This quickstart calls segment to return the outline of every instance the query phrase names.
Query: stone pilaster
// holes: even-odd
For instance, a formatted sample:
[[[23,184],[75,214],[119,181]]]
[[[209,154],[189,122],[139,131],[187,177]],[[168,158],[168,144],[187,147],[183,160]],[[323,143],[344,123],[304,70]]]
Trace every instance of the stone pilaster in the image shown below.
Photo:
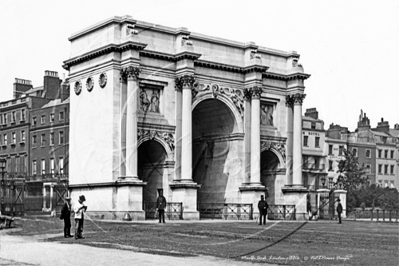
[[[303,186],[302,173],[302,104],[304,99],[306,95],[297,93],[293,96],[294,104],[294,112],[293,131],[294,129],[293,136],[293,186]]]
[[[261,185],[260,178],[260,137],[260,98],[262,91],[262,87],[255,86],[250,89],[251,95],[251,185]]]
[[[138,161],[137,154],[138,145],[137,124],[138,97],[138,92],[139,88],[138,83],[138,77],[141,70],[137,67],[130,66],[122,70],[121,76],[125,79],[127,79],[127,95],[126,106],[127,110],[126,117],[126,179],[131,179],[135,180],[138,179],[138,170],[137,165]]]
[[[286,100],[287,122],[287,139],[286,148],[287,146],[286,153],[286,167],[287,171],[286,176],[286,185],[292,185],[293,183],[293,110],[294,100],[292,96],[288,95],[287,97],[286,95]]]

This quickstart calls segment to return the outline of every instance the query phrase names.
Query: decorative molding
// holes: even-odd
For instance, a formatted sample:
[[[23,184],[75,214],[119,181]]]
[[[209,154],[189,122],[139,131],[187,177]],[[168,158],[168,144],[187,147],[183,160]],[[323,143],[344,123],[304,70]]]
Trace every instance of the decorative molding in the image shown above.
[[[74,91],[76,95],[79,95],[81,93],[82,89],[82,85],[80,81],[76,81],[74,87]]]
[[[98,81],[101,88],[104,88],[106,86],[107,82],[107,77],[106,73],[101,73],[99,76],[99,81]]]
[[[114,52],[122,52],[128,50],[143,50],[147,45],[148,44],[139,43],[131,41],[130,41],[120,44],[110,44],[99,48],[93,51],[88,52],[65,61],[64,60],[64,65],[62,66],[65,70],[69,70],[70,68],[71,67],[78,64],[89,60],[103,55],[106,54]]]
[[[194,87],[198,86],[198,83],[197,83],[194,75],[182,75],[184,76],[176,77],[175,80],[175,88],[180,91],[185,87],[191,89],[192,91]],[[193,94],[195,98],[196,93],[194,91]]]
[[[283,158],[285,163],[286,161],[286,157],[285,146],[284,144],[267,141],[261,141],[261,150],[269,150],[273,149],[279,152]]]
[[[186,46],[184,45],[191,46],[193,45],[192,41],[189,41],[189,37],[191,36],[188,35],[184,35],[183,37],[182,35],[181,46]]]
[[[156,138],[156,137],[163,140],[164,141],[168,144],[169,148],[173,151],[175,147],[174,142],[174,135],[171,133],[153,130],[147,130],[139,129],[138,132],[138,140],[142,139],[143,138],[148,137],[152,140]]]
[[[295,93],[297,94],[293,95],[292,96],[294,103],[294,104],[298,104],[302,105],[303,103],[304,98],[306,97],[306,94]]]
[[[94,86],[94,82],[92,77],[91,76],[87,78],[86,81],[86,87],[89,92],[91,92],[93,90]]]
[[[138,80],[139,75],[141,71],[141,68],[132,66],[128,66],[128,67],[121,69],[120,74],[120,76],[121,80],[125,80],[129,79]]]
[[[251,97],[252,99],[257,98],[259,99],[262,93],[262,87],[258,86],[254,86],[250,88],[249,87],[249,91],[251,95]]]
[[[208,85],[210,84],[201,84],[199,85],[194,87],[195,95],[196,98],[197,94],[201,95],[202,93],[211,92],[214,98],[216,98],[222,95],[223,95],[230,99],[242,117],[244,116],[244,93],[240,90],[226,87],[222,87],[216,84]]]

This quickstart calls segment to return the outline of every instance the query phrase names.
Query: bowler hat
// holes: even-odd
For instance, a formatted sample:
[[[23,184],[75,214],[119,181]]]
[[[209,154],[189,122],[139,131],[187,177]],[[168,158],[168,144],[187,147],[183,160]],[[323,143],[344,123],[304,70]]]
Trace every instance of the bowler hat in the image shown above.
[[[341,201],[338,197],[337,201],[340,202]]]
[[[86,200],[84,195],[80,195],[82,196],[79,196],[79,200],[81,201],[85,201]]]

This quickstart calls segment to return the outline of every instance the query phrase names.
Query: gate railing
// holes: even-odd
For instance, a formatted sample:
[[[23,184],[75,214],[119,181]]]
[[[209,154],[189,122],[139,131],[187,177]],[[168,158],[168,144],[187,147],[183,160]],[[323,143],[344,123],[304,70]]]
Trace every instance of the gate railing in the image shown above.
[[[296,210],[295,205],[269,205],[268,212],[268,219],[273,220],[295,220],[295,216]]]
[[[248,220],[253,219],[253,209],[252,204],[232,203],[198,203],[197,209],[200,214],[200,219],[208,218],[212,219],[239,220]]]
[[[165,212],[165,217],[169,220],[179,220],[183,219],[183,211],[182,202],[167,202]],[[158,219],[158,213],[156,210],[156,202],[143,202],[143,208],[145,212],[145,219]]]
[[[395,209],[389,210],[382,210],[376,209],[378,210],[357,210],[350,212],[347,213],[347,218],[356,220],[357,219],[367,220],[381,222],[398,222],[399,220],[399,210]]]

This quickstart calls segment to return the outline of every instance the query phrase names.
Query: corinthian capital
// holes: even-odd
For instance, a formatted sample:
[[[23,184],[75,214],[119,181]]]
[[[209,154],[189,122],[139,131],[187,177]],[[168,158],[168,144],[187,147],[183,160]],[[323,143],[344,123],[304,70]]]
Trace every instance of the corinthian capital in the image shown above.
[[[294,104],[298,104],[302,105],[303,101],[306,96],[306,94],[304,94],[296,93],[296,94],[292,96],[294,101]]]
[[[262,92],[262,88],[259,86],[255,86],[251,88],[250,87],[250,91],[252,99],[256,98],[260,98]]]
[[[187,88],[188,89],[193,89],[196,83],[196,79],[195,79],[194,75],[182,75],[184,76],[176,77],[175,82],[175,88],[180,91],[183,89]]]
[[[121,69],[120,74],[120,76],[121,80],[125,80],[130,79],[137,80],[141,71],[142,70],[138,67],[131,66]]]
[[[286,106],[291,107],[293,107],[294,103],[294,95],[287,95],[286,98]]]

